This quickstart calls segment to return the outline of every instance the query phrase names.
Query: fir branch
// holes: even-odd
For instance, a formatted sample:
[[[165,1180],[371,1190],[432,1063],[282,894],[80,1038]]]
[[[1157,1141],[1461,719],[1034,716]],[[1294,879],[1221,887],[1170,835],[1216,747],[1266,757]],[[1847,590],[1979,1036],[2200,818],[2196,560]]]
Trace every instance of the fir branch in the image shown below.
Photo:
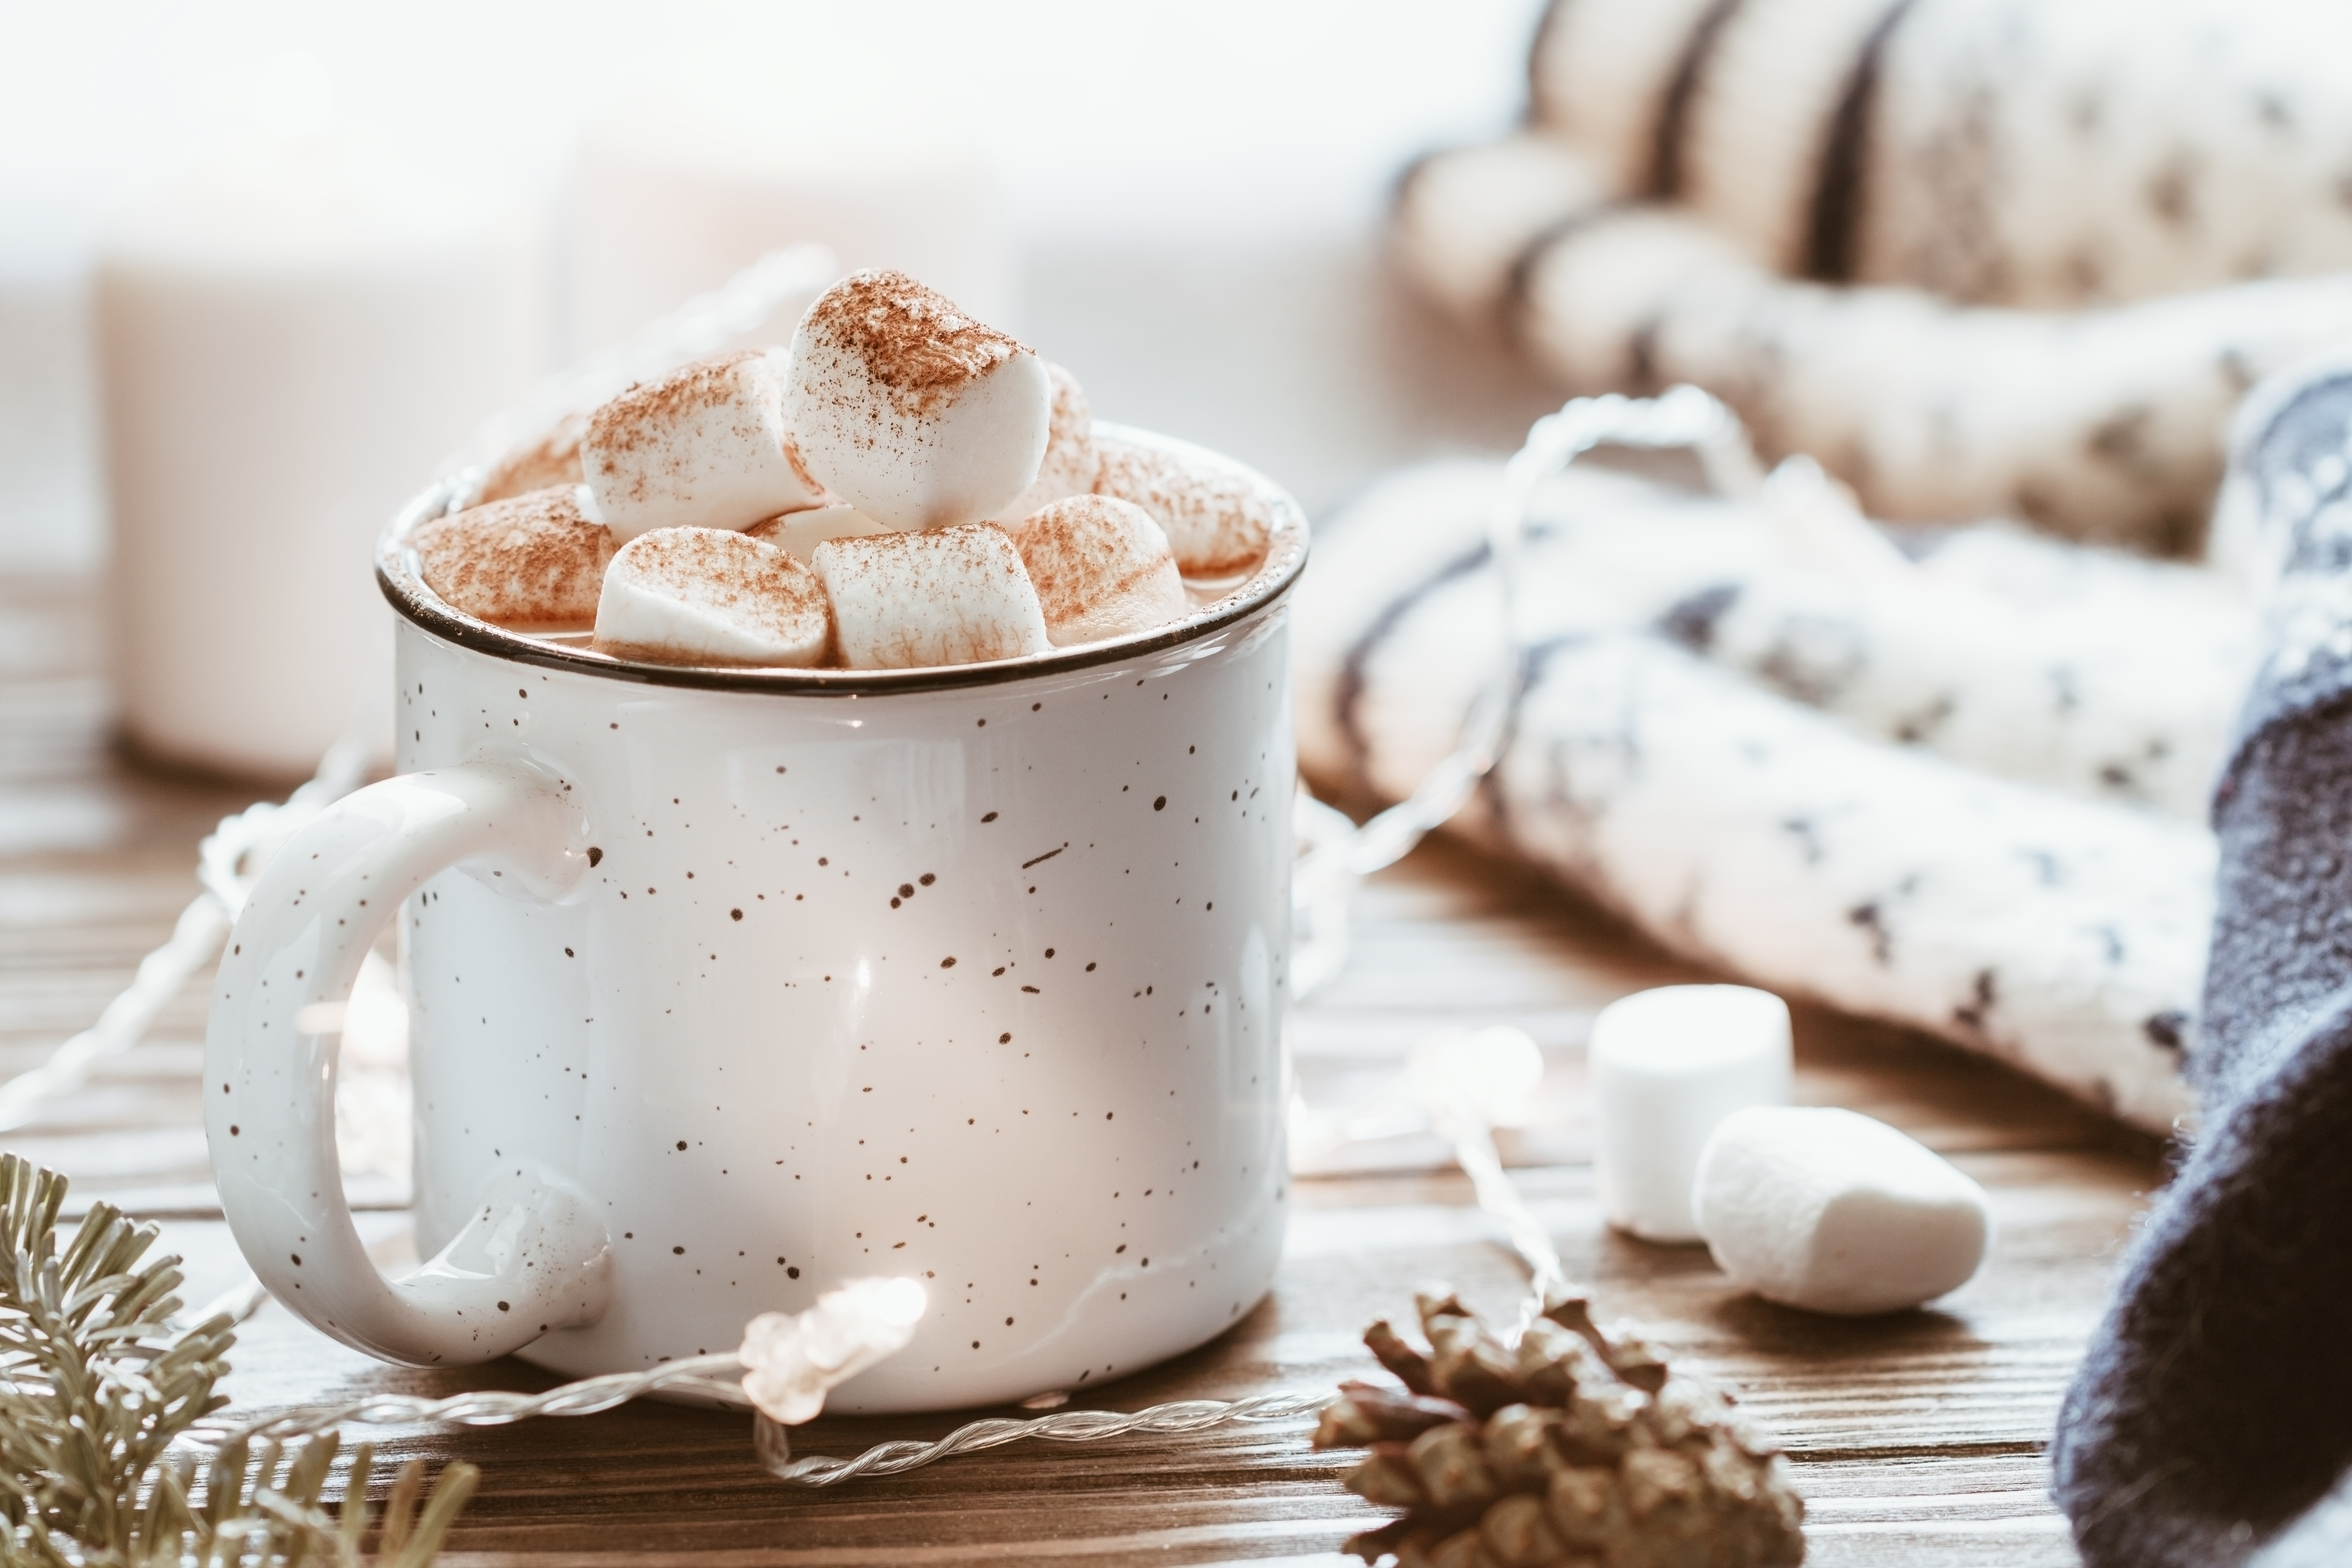
[[[425,1568],[478,1481],[473,1466],[447,1464],[426,1489],[422,1459],[403,1466],[382,1513],[372,1520],[365,1500],[374,1456],[367,1444],[352,1451],[341,1504],[330,1509],[321,1497],[341,1447],[332,1432],[289,1447],[228,1442],[203,1467],[192,1447],[173,1446],[197,1421],[227,1403],[215,1390],[236,1336],[226,1315],[176,1334],[169,1328],[182,1279],[176,1256],[143,1261],[159,1233],[104,1203],[94,1204],[61,1252],[56,1225],[68,1185],[64,1176],[0,1153],[0,1568],[175,1568],[184,1563],[291,1568],[309,1561],[345,1568]]]

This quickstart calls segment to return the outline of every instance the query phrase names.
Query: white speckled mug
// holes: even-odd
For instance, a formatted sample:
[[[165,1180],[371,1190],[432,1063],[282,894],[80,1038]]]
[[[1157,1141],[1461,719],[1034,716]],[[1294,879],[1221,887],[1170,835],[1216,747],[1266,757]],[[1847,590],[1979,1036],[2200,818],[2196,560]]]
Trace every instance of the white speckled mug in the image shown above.
[[[276,1297],[342,1342],[394,1362],[449,1364],[512,1352],[570,1375],[622,1371],[733,1345],[756,1312],[799,1309],[845,1277],[904,1273],[925,1282],[931,1306],[912,1346],[839,1390],[837,1409],[953,1408],[1113,1378],[1203,1342],[1263,1296],[1278,1258],[1287,1197],[1281,1088],[1293,778],[1285,594],[1305,562],[1305,522],[1285,498],[1272,552],[1248,582],[1171,628],[1116,642],[978,667],[887,672],[689,669],[612,661],[582,647],[501,631],[446,606],[417,577],[406,535],[460,492],[429,491],[385,535],[377,571],[396,612],[400,776],[348,797],[277,855],[241,916],[216,986],[207,1043],[206,1122],[224,1208],[247,1258]],[[342,1201],[331,1128],[337,1013],[369,942],[399,910],[411,992],[420,1272],[388,1282],[367,1259]]]

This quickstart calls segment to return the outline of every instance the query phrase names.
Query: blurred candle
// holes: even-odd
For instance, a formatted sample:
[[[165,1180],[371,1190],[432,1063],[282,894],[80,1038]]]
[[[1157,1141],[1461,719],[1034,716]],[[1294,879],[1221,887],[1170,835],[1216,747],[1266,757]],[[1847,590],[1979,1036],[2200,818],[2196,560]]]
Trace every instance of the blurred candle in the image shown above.
[[[112,542],[113,628],[121,722],[135,749],[155,760],[262,778],[306,774],[327,747],[371,713],[389,713],[388,613],[372,579],[371,547],[379,529],[483,418],[522,390],[541,365],[545,291],[530,226],[481,199],[460,197],[358,142],[311,132],[247,138],[196,159],[125,204],[101,239],[96,293]]]
[[[24,213],[20,203],[0,216],[0,570],[85,572],[97,565],[102,547],[94,382],[89,343],[87,235],[63,213]]]
[[[887,266],[913,274],[985,321],[1010,325],[1017,307],[1017,268],[1008,195],[993,163],[966,128],[937,123],[898,104],[887,114],[797,113],[770,100],[754,116],[679,104],[641,104],[608,115],[583,138],[572,186],[571,348],[577,353],[609,345],[774,248],[806,240],[824,244],[847,271]]]

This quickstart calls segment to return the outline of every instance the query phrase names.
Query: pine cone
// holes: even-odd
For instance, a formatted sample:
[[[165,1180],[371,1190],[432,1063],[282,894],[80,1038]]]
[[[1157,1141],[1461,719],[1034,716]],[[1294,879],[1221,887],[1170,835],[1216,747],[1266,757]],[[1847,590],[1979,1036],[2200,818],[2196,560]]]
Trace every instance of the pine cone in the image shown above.
[[[1628,1333],[1604,1334],[1581,1298],[1555,1303],[1509,1348],[1454,1298],[1423,1293],[1418,1300],[1425,1352],[1383,1321],[1366,1332],[1366,1343],[1405,1389],[1349,1382],[1322,1415],[1314,1446],[1370,1448],[1345,1484],[1372,1503],[1406,1510],[1403,1517],[1349,1540],[1344,1548],[1371,1564],[1393,1554],[1400,1568],[1787,1568],[1803,1560],[1802,1502],[1790,1488],[1780,1453],[1737,1417],[1720,1393],[1673,1372],[1650,1348]]]

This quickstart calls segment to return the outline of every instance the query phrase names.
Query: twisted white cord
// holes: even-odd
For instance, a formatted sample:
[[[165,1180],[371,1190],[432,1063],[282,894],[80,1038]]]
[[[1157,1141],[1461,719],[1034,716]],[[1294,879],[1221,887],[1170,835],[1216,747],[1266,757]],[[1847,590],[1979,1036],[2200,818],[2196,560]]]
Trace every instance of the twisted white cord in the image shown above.
[[[665,1390],[687,1392],[738,1405],[747,1404],[740,1385],[726,1374],[740,1374],[741,1362],[733,1352],[680,1359],[644,1372],[609,1374],[566,1384],[534,1394],[483,1390],[438,1399],[391,1394],[368,1395],[334,1405],[299,1407],[239,1425],[215,1420],[201,1424],[200,1430],[223,1441],[247,1436],[277,1441],[318,1435],[343,1424],[502,1426],[541,1415],[583,1415],[599,1413],[648,1394]]]
[[[1298,876],[1301,909],[1320,912],[1322,952],[1295,969],[1302,995],[1344,960],[1347,903],[1360,878],[1395,861],[1461,808],[1498,761],[1518,703],[1525,674],[1515,612],[1514,569],[1536,486],[1599,445],[1695,449],[1718,489],[1753,489],[1759,476],[1741,427],[1722,404],[1682,386],[1655,400],[1577,399],[1538,423],[1509,464],[1488,537],[1502,601],[1505,657],[1449,754],[1409,797],[1358,827],[1302,792],[1296,815],[1304,848]],[[173,942],[151,955],[131,990],[47,1065],[0,1087],[0,1129],[20,1085],[48,1072],[81,1070],[138,1037],[178,984],[211,956],[250,884],[245,861],[356,784],[360,762],[344,742],[284,807],[258,805],[223,823],[200,855],[206,893],[186,910]],[[791,1458],[787,1427],[755,1411],[755,1446],[764,1468],[791,1484],[822,1488],[865,1476],[897,1475],[955,1456],[1029,1438],[1069,1443],[1194,1433],[1233,1422],[1276,1422],[1316,1414],[1337,1398],[1336,1393],[1286,1391],[1235,1401],[1181,1401],[1124,1413],[1079,1410],[1025,1419],[992,1418],[969,1423],[935,1442],[884,1442],[851,1458]],[[496,1426],[540,1416],[592,1415],[664,1389],[741,1405],[738,1354],[691,1357],[641,1373],[605,1374],[530,1395],[486,1390],[437,1399],[386,1394],[286,1411],[241,1425],[205,1423],[205,1436],[282,1440],[321,1433],[344,1424]],[[832,268],[830,256],[780,251],[615,353],[553,381],[485,437],[510,441],[520,430],[542,428],[596,390],[750,331],[803,279]],[[1456,1102],[1432,1107],[1485,1209],[1497,1217],[1531,1272],[1530,1293],[1538,1301],[1567,1285],[1558,1252],[1502,1167],[1487,1120]],[[250,1282],[217,1303],[240,1318],[262,1299]],[[461,476],[440,486],[446,505],[467,482]]]
[[[1498,759],[1518,700],[1524,674],[1509,587],[1533,493],[1541,480],[1601,445],[1695,449],[1718,489],[1753,488],[1759,480],[1743,430],[1723,405],[1692,388],[1678,388],[1654,402],[1610,397],[1577,400],[1538,424],[1507,468],[1506,489],[1491,521],[1489,543],[1504,594],[1507,656],[1450,756],[1407,799],[1359,828],[1302,792],[1296,815],[1302,844],[1299,905],[1326,922],[1314,935],[1328,946],[1302,968],[1319,981],[1343,960],[1347,903],[1360,878],[1395,860],[1461,807]],[[887,1441],[848,1459],[791,1457],[788,1427],[755,1410],[755,1446],[763,1467],[791,1484],[823,1488],[866,1476],[897,1475],[955,1456],[1025,1439],[1086,1443],[1132,1435],[1181,1436],[1233,1422],[1273,1422],[1316,1414],[1338,1397],[1334,1393],[1286,1391],[1234,1402],[1183,1401],[1129,1413],[1079,1410],[1031,1418],[991,1418],[969,1423],[937,1441]],[[591,1415],[665,1388],[734,1404],[747,1403],[732,1378],[741,1363],[733,1353],[691,1358],[643,1373],[609,1374],[530,1395],[483,1391],[439,1400],[384,1394],[285,1412],[223,1433],[279,1439],[320,1433],[342,1423],[500,1425],[540,1415]],[[1491,1116],[1464,1093],[1446,1089],[1424,1098],[1431,1121],[1449,1139],[1483,1208],[1498,1218],[1530,1273],[1528,1316],[1568,1286],[1564,1267],[1549,1237],[1504,1169],[1493,1142]]]
[[[64,1041],[44,1062],[0,1084],[0,1131],[21,1128],[35,1118],[44,1103],[80,1087],[100,1064],[121,1053],[145,1035],[161,1011],[213,957],[225,937],[230,921],[215,896],[206,890],[182,910],[170,939],[142,959],[131,984],[110,1001],[92,1026]]]
[[[755,1411],[755,1447],[762,1467],[787,1482],[814,1488],[835,1485],[861,1477],[896,1475],[952,1457],[1028,1438],[1066,1442],[1096,1441],[1136,1434],[1177,1435],[1201,1431],[1233,1421],[1270,1422],[1314,1415],[1339,1398],[1337,1393],[1286,1391],[1234,1402],[1188,1401],[1152,1406],[1138,1412],[1070,1411],[1036,1418],[992,1418],[972,1422],[933,1442],[901,1440],[876,1445],[852,1458],[791,1458],[789,1428]],[[1439,1131],[1449,1138],[1482,1208],[1502,1222],[1511,1244],[1530,1270],[1528,1295],[1514,1338],[1549,1301],[1568,1292],[1569,1279],[1555,1246],[1501,1164],[1489,1121],[1463,1095],[1437,1093],[1428,1097],[1429,1112]]]
[[[1528,1291],[1512,1338],[1514,1342],[1551,1300],[1569,1293],[1569,1282],[1564,1266],[1550,1237],[1503,1167],[1488,1124],[1473,1117],[1451,1114],[1439,1118],[1439,1131],[1452,1140],[1457,1163],[1470,1178],[1480,1206],[1503,1224],[1508,1239],[1529,1270]]]
[[[1330,1391],[1274,1393],[1233,1402],[1203,1400],[1174,1402],[1135,1412],[1069,1411],[1035,1418],[990,1418],[966,1424],[935,1442],[898,1441],[879,1444],[851,1458],[791,1458],[787,1427],[755,1410],[755,1445],[763,1466],[786,1481],[807,1487],[826,1487],[863,1476],[893,1476],[951,1457],[1030,1438],[1066,1442],[1097,1441],[1130,1435],[1182,1436],[1232,1422],[1266,1423],[1315,1415],[1338,1396]],[[247,1439],[282,1441],[316,1436],[346,1424],[408,1426],[444,1424],[497,1426],[535,1417],[592,1415],[656,1391],[684,1392],[738,1405],[748,1402],[733,1376],[742,1369],[734,1352],[683,1359],[644,1373],[608,1374],[532,1394],[480,1391],[437,1399],[385,1394],[292,1410],[241,1424],[209,1421],[199,1425],[196,1435],[208,1441]]]
[[[935,1441],[899,1440],[876,1445],[851,1458],[792,1458],[788,1426],[754,1409],[754,1447],[762,1467],[789,1484],[824,1488],[867,1476],[894,1476],[956,1456],[1031,1438],[1060,1442],[1093,1442],[1133,1435],[1183,1436],[1234,1422],[1269,1423],[1315,1415],[1339,1397],[1333,1391],[1282,1391],[1235,1401],[1180,1401],[1127,1413],[1079,1409],[1031,1418],[988,1418],[966,1424]],[[347,1423],[379,1425],[502,1425],[541,1415],[582,1415],[598,1413],[658,1390],[687,1392],[731,1405],[749,1403],[732,1376],[742,1370],[737,1352],[691,1357],[643,1373],[607,1374],[533,1394],[480,1391],[436,1400],[404,1395],[373,1395],[333,1405],[300,1408],[236,1426],[206,1426],[206,1436],[285,1440],[316,1435]],[[1499,1162],[1487,1121],[1465,1101],[1448,1098],[1431,1106],[1473,1183],[1481,1206],[1502,1220],[1514,1246],[1529,1266],[1532,1310],[1567,1288],[1566,1275],[1558,1253]]]
[[[1682,384],[1652,400],[1612,395],[1575,399],[1534,424],[1525,444],[1509,459],[1487,531],[1488,563],[1496,587],[1502,648],[1496,670],[1479,694],[1451,752],[1424,775],[1411,795],[1357,826],[1302,790],[1293,817],[1302,849],[1294,876],[1295,945],[1292,962],[1294,996],[1306,996],[1344,966],[1348,942],[1347,908],[1360,879],[1396,862],[1462,809],[1499,762],[1514,726],[1527,673],[1517,611],[1517,565],[1536,492],[1542,482],[1603,446],[1696,452],[1709,485],[1724,494],[1754,495],[1764,479],[1741,423],[1727,405],[1696,387]]]
[[[64,1041],[43,1063],[0,1083],[0,1131],[19,1128],[35,1119],[45,1103],[78,1089],[103,1064],[138,1042],[188,981],[213,961],[241,906],[261,858],[326,805],[352,790],[364,774],[369,748],[364,739],[354,735],[331,748],[315,775],[281,805],[263,801],[223,820],[200,847],[198,876],[204,890],[183,910],[167,942],[142,957],[131,984],[110,1001],[92,1026]]]
[[[1189,1401],[1161,1405],[1129,1414],[1075,1410],[1032,1419],[993,1418],[972,1422],[931,1443],[904,1440],[878,1444],[851,1458],[791,1458],[789,1428],[755,1411],[755,1447],[762,1467],[787,1482],[814,1488],[835,1485],[861,1477],[896,1475],[952,1457],[1028,1438],[1066,1442],[1096,1441],[1136,1434],[1179,1436],[1232,1422],[1273,1422],[1317,1414],[1339,1397],[1335,1392],[1285,1391],[1234,1402]],[[1529,1269],[1528,1294],[1514,1339],[1546,1304],[1569,1291],[1569,1279],[1555,1246],[1503,1166],[1494,1142],[1490,1120],[1464,1094],[1434,1087],[1461,1080],[1433,1075],[1422,1079],[1428,1113],[1439,1131],[1449,1138],[1482,1208],[1503,1223],[1509,1240]]]
[[[1097,1441],[1136,1434],[1182,1436],[1232,1422],[1274,1422],[1314,1415],[1339,1398],[1335,1391],[1275,1393],[1233,1402],[1203,1400],[1170,1403],[1130,1413],[1079,1410],[1027,1419],[992,1418],[969,1423],[933,1443],[907,1440],[878,1444],[852,1458],[790,1458],[789,1429],[762,1414],[755,1417],[755,1447],[762,1467],[787,1482],[811,1488],[831,1486],[864,1476],[895,1476],[952,1457],[1028,1438],[1064,1442]]]

